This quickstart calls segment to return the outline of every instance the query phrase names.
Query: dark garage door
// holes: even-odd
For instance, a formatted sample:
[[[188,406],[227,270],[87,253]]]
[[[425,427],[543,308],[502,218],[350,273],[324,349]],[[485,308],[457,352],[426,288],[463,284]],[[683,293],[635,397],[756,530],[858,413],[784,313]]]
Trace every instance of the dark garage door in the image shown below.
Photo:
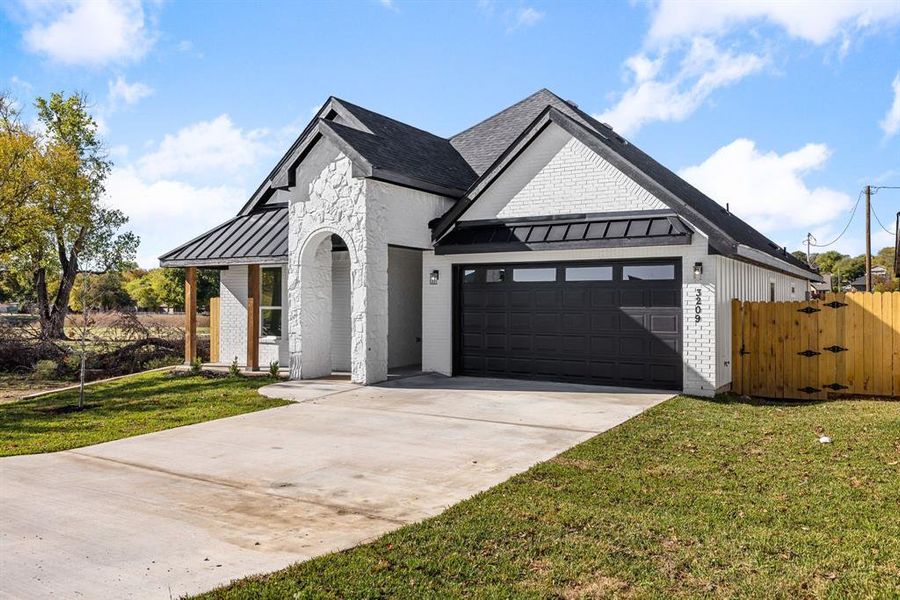
[[[459,266],[456,271],[457,309],[456,371],[465,375],[520,378],[680,390],[682,386],[681,261],[644,262],[589,262]]]

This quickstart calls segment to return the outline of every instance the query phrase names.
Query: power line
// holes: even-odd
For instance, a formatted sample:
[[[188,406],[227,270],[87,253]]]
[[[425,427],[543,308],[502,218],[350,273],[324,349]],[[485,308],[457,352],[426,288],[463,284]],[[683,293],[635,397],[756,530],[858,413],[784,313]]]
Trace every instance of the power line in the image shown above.
[[[853,208],[849,219],[846,225],[839,235],[835,239],[830,242],[823,244],[810,244],[811,246],[820,247],[824,247],[832,245],[841,239],[842,236],[846,233],[853,221],[855,214],[863,195],[864,190],[860,190],[857,200]]]
[[[891,231],[882,223],[875,210],[873,205],[871,211],[879,225],[881,226],[884,231],[893,236],[897,236],[895,231]],[[879,189],[900,189],[900,186],[873,186],[872,189],[876,194]]]

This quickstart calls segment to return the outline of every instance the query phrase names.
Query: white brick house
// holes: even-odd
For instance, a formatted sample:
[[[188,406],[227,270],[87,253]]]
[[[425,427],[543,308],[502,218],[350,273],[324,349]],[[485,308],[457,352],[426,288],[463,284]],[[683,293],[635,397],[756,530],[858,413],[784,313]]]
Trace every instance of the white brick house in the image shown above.
[[[220,358],[254,368],[278,360],[294,378],[316,378],[347,370],[354,381],[367,384],[383,381],[393,368],[410,367],[446,374],[539,379],[679,390],[708,396],[730,384],[730,299],[801,299],[816,273],[601,123],[544,89],[454,137],[442,138],[335,98],[329,99],[236,217],[161,257],[161,265],[222,268]]]

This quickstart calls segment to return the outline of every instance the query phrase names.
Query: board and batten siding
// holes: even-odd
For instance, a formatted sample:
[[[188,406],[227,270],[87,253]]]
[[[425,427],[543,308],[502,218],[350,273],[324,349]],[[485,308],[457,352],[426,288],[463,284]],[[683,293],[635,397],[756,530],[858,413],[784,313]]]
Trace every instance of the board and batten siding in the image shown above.
[[[732,380],[732,354],[731,333],[732,321],[731,300],[736,299],[744,301],[770,301],[770,284],[774,284],[774,301],[793,301],[804,300],[808,285],[806,280],[733,259],[721,256],[715,256],[716,287],[716,337],[718,341],[716,352],[716,389],[723,389],[730,385]]]

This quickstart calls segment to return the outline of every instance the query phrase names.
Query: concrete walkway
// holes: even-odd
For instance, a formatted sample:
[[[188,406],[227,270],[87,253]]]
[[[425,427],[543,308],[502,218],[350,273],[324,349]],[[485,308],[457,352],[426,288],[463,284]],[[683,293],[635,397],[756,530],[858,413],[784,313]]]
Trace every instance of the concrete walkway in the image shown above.
[[[631,417],[668,398],[671,394],[570,385],[420,375],[368,388],[337,381],[286,382],[266,387],[262,392],[298,400],[297,404],[59,453],[0,459],[0,598],[167,598],[203,591],[247,575],[275,570],[301,560],[359,544],[400,526],[429,517],[456,503]]]

